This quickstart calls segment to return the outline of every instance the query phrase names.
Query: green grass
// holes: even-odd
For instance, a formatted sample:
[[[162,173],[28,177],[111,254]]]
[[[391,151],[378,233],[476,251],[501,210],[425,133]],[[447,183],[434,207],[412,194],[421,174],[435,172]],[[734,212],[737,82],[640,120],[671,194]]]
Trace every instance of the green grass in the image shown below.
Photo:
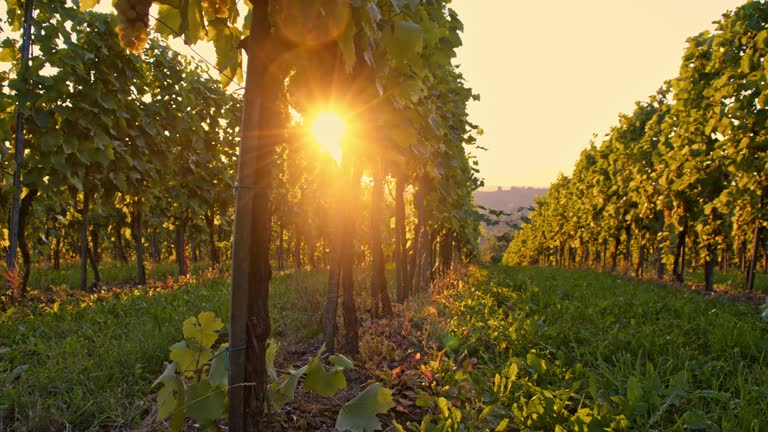
[[[441,301],[440,312],[445,321],[440,340],[455,364],[474,356],[480,363],[467,375],[462,367],[443,369],[445,385],[436,393],[454,401],[464,412],[463,423],[491,429],[506,419],[523,430],[612,430],[685,430],[768,431],[768,327],[755,306],[735,303],[725,299],[709,299],[690,291],[643,282],[630,282],[609,274],[555,269],[498,267],[476,272],[470,286],[452,291]],[[457,391],[469,384],[471,390]]]
[[[713,276],[714,290],[743,291],[745,287],[745,278],[742,273],[733,271],[725,272],[719,272],[715,271]],[[754,291],[760,293],[764,293],[768,292],[768,276],[758,270],[755,274],[755,280]],[[685,277],[686,284],[697,286],[704,286],[704,274],[699,270],[694,272],[686,272]]]
[[[181,325],[185,319],[202,311],[213,311],[227,323],[229,304],[229,281],[223,277],[193,280],[177,290],[149,294],[151,289],[128,289],[118,297],[85,304],[76,299],[61,302],[57,310],[35,309],[20,318],[18,309],[0,317],[0,417],[6,428],[13,426],[11,430],[50,431],[70,430],[85,431],[138,429],[154,405],[150,385],[161,372],[168,355],[168,347],[181,339]],[[324,272],[301,272],[278,276],[273,281],[271,292],[273,330],[278,339],[305,339],[319,336],[319,306],[324,298],[326,277]]]
[[[228,303],[227,284],[223,281],[198,281],[174,291],[158,293],[150,297],[141,291],[128,293],[124,296],[88,305],[74,304],[62,306],[58,312],[41,312],[18,320],[11,315],[0,321],[0,345],[6,349],[0,362],[0,405],[4,405],[6,424],[17,422],[22,430],[63,430],[68,426],[76,430],[122,429],[139,424],[149,407],[149,385],[160,370],[167,355],[167,347],[179,339],[182,320],[204,310],[212,310],[220,316],[227,316]]]
[[[522,430],[554,430],[558,425],[567,430],[711,430],[768,431],[768,325],[760,319],[758,307],[646,282],[632,282],[604,273],[550,269],[497,267],[473,273],[470,283],[451,290],[438,301],[439,320],[424,324],[447,351],[441,360],[422,365],[437,372],[430,391],[453,402],[451,406],[442,405],[436,416],[445,431],[493,429],[506,420]],[[228,280],[223,276],[211,279],[193,278],[182,288],[166,291],[149,288],[126,288],[116,297],[88,302],[76,299],[59,301],[58,307],[11,311],[0,317],[0,415],[4,428],[15,431],[102,430],[138,430],[154,406],[150,384],[162,370],[170,345],[181,339],[181,322],[203,310],[213,311],[226,322],[228,317]],[[298,343],[319,337],[319,318],[325,296],[326,272],[298,272],[275,276],[271,290],[273,333],[281,342]],[[360,313],[365,314],[367,274],[360,270],[357,279]],[[49,280],[65,280],[72,275],[50,273]],[[471,357],[480,361],[472,368]],[[462,411],[458,421],[454,409]]]
[[[80,277],[80,268],[78,263],[65,263],[58,272],[40,265],[33,266],[30,276],[29,285],[30,290],[46,290],[54,286],[65,286],[73,288],[79,287]],[[136,279],[136,265],[134,261],[125,264],[118,261],[105,261],[99,264],[99,272],[103,284],[133,284]],[[178,273],[178,267],[175,262],[166,261],[158,263],[147,262],[146,266],[147,280],[162,280],[168,277],[175,277]],[[210,265],[206,262],[191,263],[190,274],[196,274]],[[94,279],[93,273],[89,265],[88,270],[87,282],[90,286]]]

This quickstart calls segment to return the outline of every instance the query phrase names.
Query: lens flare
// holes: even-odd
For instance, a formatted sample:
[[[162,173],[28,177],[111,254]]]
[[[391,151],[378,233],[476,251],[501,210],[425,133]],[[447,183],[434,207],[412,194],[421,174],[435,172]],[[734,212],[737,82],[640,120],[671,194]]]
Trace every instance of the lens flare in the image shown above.
[[[312,136],[319,145],[322,151],[329,153],[334,160],[339,164],[341,163],[342,153],[342,149],[341,144],[344,138],[346,127],[343,119],[337,113],[331,112],[323,112],[318,115],[312,120],[311,127]]]

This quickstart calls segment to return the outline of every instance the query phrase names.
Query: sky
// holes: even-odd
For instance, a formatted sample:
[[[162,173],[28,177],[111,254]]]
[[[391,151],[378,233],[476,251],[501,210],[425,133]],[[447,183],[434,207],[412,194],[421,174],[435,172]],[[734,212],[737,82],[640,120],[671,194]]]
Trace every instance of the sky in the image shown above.
[[[599,143],[610,127],[616,124],[619,113],[631,113],[637,100],[645,100],[659,88],[664,80],[674,78],[677,74],[687,38],[705,30],[715,28],[713,24],[725,11],[743,4],[745,0],[554,0],[546,2],[531,0],[455,0],[449,5],[457,11],[465,26],[463,41],[456,60],[470,87],[480,95],[480,101],[470,103],[470,120],[484,129],[478,143],[488,151],[472,150],[480,162],[480,175],[485,181],[486,189],[494,189],[498,186],[548,186],[561,173],[569,175],[581,151],[588,146],[595,133]],[[196,50],[211,61],[216,57],[210,47],[200,46]],[[196,56],[177,39],[172,45],[182,53]],[[111,0],[101,0],[97,10],[112,11]]]
[[[597,133],[599,142],[612,125],[617,124],[619,113],[632,113],[635,101],[645,100],[659,88],[664,80],[676,77],[687,38],[715,27],[712,23],[726,11],[744,4],[744,0],[585,0],[580,1],[454,0],[450,6],[457,11],[465,26],[463,37],[464,45],[459,51],[457,61],[469,85],[482,99],[469,107],[470,119],[485,131],[478,141],[488,151],[475,151],[486,186],[548,186],[561,173],[569,176],[581,151],[588,146],[593,134]]]

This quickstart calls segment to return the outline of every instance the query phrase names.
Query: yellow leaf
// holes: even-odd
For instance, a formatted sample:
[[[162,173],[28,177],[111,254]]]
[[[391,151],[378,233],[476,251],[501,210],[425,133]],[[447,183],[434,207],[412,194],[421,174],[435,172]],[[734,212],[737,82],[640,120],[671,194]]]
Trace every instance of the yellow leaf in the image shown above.
[[[499,424],[495,430],[497,432],[502,432],[506,430],[509,422],[509,420],[508,418],[504,418]]]
[[[91,9],[97,5],[99,1],[100,0],[80,0],[80,11],[86,11]]]
[[[210,349],[202,349],[195,351],[189,348],[184,340],[175,344],[170,347],[170,357],[177,365],[177,371],[182,372],[189,377],[204,364],[211,360],[212,354]]]
[[[0,62],[12,62],[15,56],[15,50],[12,48],[7,47],[3,47],[0,51]]]
[[[202,312],[196,317],[189,318],[183,322],[183,333],[185,339],[203,348],[210,348],[213,344],[218,336],[216,332],[224,326],[221,320],[215,316],[214,312]]]

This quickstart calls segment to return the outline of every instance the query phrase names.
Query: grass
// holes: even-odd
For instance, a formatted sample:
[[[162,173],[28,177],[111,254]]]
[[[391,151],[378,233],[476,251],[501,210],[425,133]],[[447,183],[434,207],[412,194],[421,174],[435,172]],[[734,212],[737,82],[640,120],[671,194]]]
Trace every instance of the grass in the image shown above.
[[[122,430],[139,424],[148,411],[151,403],[147,398],[150,383],[161,370],[169,346],[179,339],[182,320],[205,309],[226,317],[228,306],[228,285],[223,279],[195,280],[172,291],[127,290],[124,295],[92,303],[73,302],[59,307],[58,311],[40,311],[20,319],[12,314],[0,319],[0,345],[4,350],[0,364],[0,401],[7,424],[16,424],[20,430],[42,431],[71,429],[84,431],[109,429]]]
[[[743,291],[745,287],[745,276],[740,272],[733,271],[725,272],[719,272],[715,271],[713,277],[713,281],[715,290],[735,291]],[[757,270],[755,274],[755,278],[754,291],[758,293],[768,293],[768,275]],[[700,271],[686,272],[685,277],[686,284],[697,286],[704,286],[704,274]]]
[[[0,317],[0,420],[11,431],[57,431],[138,430],[155,405],[150,385],[160,373],[168,356],[168,347],[181,339],[181,324],[185,319],[202,311],[213,311],[226,322],[229,315],[229,280],[224,276],[193,277],[182,283],[163,282],[140,288],[127,288],[110,298],[91,301],[73,298],[59,302],[54,308],[31,308],[25,311],[13,310]],[[301,272],[274,277],[271,292],[273,331],[278,339],[308,339],[319,336],[318,319],[321,305],[324,300],[325,272]],[[69,275],[65,270],[62,275],[50,275],[64,281]]]
[[[449,291],[438,303],[443,321],[441,343],[457,366],[471,357],[480,360],[468,374],[466,366],[442,369],[444,387],[436,392],[463,410],[462,422],[482,430],[506,422],[523,430],[715,430],[768,431],[768,325],[761,320],[758,307],[722,299],[709,299],[690,291],[643,282],[627,281],[612,275],[589,271],[515,267],[497,267],[476,272],[470,285]]]
[[[65,263],[57,272],[42,265],[34,266],[30,275],[29,286],[30,290],[40,290],[44,291],[52,287],[61,286],[78,287],[80,279],[80,268],[78,263]],[[102,282],[106,284],[117,285],[133,284],[136,279],[136,263],[132,261],[126,264],[118,261],[105,261],[99,264],[99,271]],[[178,273],[178,267],[175,262],[166,261],[158,263],[146,262],[147,280],[163,280],[169,277],[175,277]],[[208,267],[208,262],[201,262],[190,264],[190,274],[196,274]],[[94,281],[93,272],[89,265],[88,269],[87,284],[90,285]]]
[[[768,329],[757,306],[730,301],[726,297],[708,298],[691,291],[589,271],[495,267],[476,270],[467,283],[459,280],[436,299],[436,312],[419,325],[440,347],[419,366],[418,375],[433,396],[416,402],[432,409],[433,417],[425,419],[443,431],[495,429],[502,424],[524,430],[717,430],[766,431],[768,427]],[[0,319],[0,431],[60,431],[139,430],[155,405],[150,384],[162,370],[170,345],[181,339],[181,322],[203,310],[211,311],[228,321],[228,281],[225,275],[202,274],[176,283],[169,279],[139,288],[124,286],[108,297],[72,297],[46,307],[9,310]],[[273,333],[282,343],[299,343],[320,337],[319,319],[325,295],[326,272],[299,272],[276,275],[271,290]],[[356,273],[360,313],[366,314],[367,273]],[[48,280],[68,280],[67,269],[61,274],[49,273]]]

